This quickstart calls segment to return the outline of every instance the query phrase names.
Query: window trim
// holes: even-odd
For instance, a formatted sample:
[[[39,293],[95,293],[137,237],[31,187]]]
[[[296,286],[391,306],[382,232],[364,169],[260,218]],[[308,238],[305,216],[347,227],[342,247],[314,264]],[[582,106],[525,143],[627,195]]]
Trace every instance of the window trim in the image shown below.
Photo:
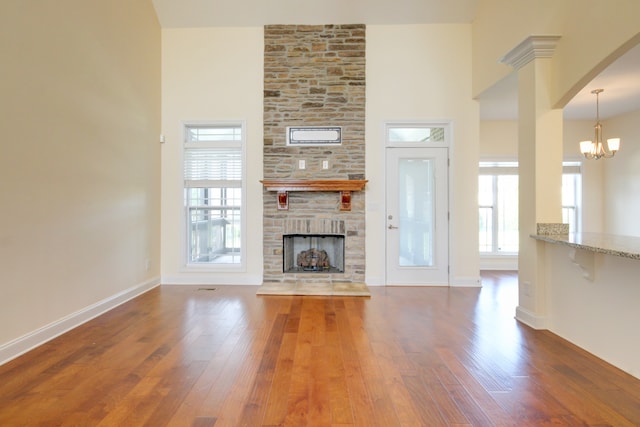
[[[577,176],[574,185],[575,194],[574,195],[575,203],[573,207],[574,211],[573,215],[575,219],[575,230],[570,230],[570,232],[578,232],[582,230],[583,216],[582,212],[583,212],[583,163],[581,159],[566,159],[563,163],[563,176],[571,174]],[[563,210],[570,207],[561,203]]]
[[[247,157],[247,135],[246,122],[243,118],[236,120],[186,120],[181,122],[181,147],[179,159],[180,177],[180,183],[179,187],[181,204],[181,238],[182,246],[180,250],[182,259],[181,272],[234,272],[243,273],[247,271],[247,205],[247,179],[246,175],[247,167],[246,163]],[[240,244],[240,263],[234,264],[194,263],[189,261],[189,235],[187,231],[188,220],[187,215],[188,210],[185,201],[184,190],[189,187],[185,186],[184,171],[185,149],[188,142],[187,131],[189,127],[207,127],[205,126],[218,127],[241,127],[241,138],[239,142],[240,146],[242,163],[241,170],[241,187],[240,225],[241,229]],[[229,144],[221,143],[219,147],[229,146]]]
[[[450,148],[451,144],[451,123],[448,121],[388,121],[384,123],[384,134],[385,148],[392,147],[401,147],[405,148],[414,147],[424,147],[428,148],[445,147]],[[443,138],[442,140],[419,141],[401,140],[392,140],[390,137],[390,132],[394,129],[401,129],[404,128],[442,128]]]
[[[482,163],[496,163],[496,165],[479,167],[479,176],[483,175],[492,177],[492,183],[493,189],[492,193],[493,197],[492,203],[490,206],[478,204],[478,211],[482,208],[492,208],[492,251],[482,251],[478,248],[480,255],[486,257],[512,257],[517,256],[518,251],[504,251],[496,250],[499,242],[498,236],[499,230],[498,223],[499,225],[498,194],[498,182],[497,177],[501,175],[508,176],[516,176],[519,180],[519,175],[517,166],[517,162],[504,162],[479,162]],[[509,163],[509,166],[500,166],[499,163]],[[481,173],[484,168],[486,173]]]

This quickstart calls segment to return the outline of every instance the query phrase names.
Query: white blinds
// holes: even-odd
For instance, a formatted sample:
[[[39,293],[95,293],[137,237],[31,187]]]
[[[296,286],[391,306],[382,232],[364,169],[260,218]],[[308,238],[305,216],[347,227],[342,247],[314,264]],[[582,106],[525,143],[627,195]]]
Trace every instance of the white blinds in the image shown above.
[[[201,148],[190,147],[185,149],[184,156],[184,178],[186,187],[241,187],[242,179],[242,152],[240,148],[232,148],[228,147],[220,148],[213,148],[211,147]]]

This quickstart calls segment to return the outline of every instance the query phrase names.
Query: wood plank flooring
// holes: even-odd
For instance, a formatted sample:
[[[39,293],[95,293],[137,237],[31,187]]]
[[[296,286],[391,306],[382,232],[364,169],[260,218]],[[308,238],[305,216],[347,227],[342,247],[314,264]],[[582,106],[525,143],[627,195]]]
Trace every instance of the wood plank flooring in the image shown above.
[[[219,286],[212,290],[189,286],[165,286],[155,289],[5,365],[0,366],[0,426],[378,426],[640,426],[640,381],[609,365],[548,332],[533,330],[513,320],[517,298],[517,277],[509,273],[483,273],[483,288],[371,288],[372,298],[344,297],[256,296],[256,286]]]

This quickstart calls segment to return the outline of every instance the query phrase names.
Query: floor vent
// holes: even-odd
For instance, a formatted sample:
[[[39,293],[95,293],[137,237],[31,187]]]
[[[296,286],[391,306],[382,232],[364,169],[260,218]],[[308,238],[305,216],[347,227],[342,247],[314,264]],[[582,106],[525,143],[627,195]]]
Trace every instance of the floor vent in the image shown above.
[[[202,287],[197,289],[199,290],[197,291],[216,291],[217,289],[218,288],[210,287]]]

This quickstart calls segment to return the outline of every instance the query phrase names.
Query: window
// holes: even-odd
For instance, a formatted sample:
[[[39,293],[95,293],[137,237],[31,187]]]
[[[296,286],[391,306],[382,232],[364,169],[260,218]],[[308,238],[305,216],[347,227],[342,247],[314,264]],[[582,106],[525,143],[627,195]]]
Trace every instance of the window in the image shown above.
[[[480,168],[478,201],[479,199],[479,249],[481,253],[490,254],[514,254],[518,252],[519,246],[518,215],[518,162],[480,162]],[[580,164],[576,162],[563,162],[562,189],[562,221],[569,224],[570,232],[576,232],[579,227],[579,202],[581,198],[581,183]]]
[[[479,240],[481,253],[517,253],[519,245],[518,214],[518,171],[516,162],[509,162],[489,163],[481,162],[480,166],[479,187]]]
[[[187,244],[186,252],[187,264],[196,265],[241,265],[242,255],[243,180],[244,176],[243,159],[243,126],[239,124],[225,125],[185,125],[184,160],[184,195]]]
[[[390,143],[416,143],[420,144],[429,143],[446,143],[445,127],[441,126],[416,126],[394,125],[389,125],[387,128],[387,141]]]
[[[563,223],[569,224],[569,232],[576,232],[580,229],[579,222],[578,208],[581,197],[581,183],[580,162],[566,162],[563,164],[562,193],[562,219]]]

